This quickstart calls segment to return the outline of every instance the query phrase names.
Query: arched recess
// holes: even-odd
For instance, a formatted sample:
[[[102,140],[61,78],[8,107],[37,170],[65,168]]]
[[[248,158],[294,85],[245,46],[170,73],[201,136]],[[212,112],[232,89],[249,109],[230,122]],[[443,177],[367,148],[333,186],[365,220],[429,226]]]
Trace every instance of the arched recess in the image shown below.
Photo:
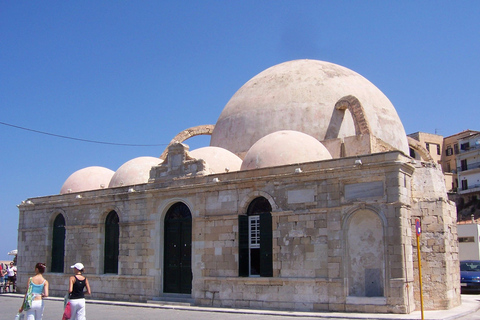
[[[352,117],[355,129],[355,135],[370,134],[371,132],[370,126],[368,121],[366,118],[364,109],[359,100],[355,96],[349,95],[343,97],[336,102],[331,118],[330,123],[325,136],[325,139],[331,139],[338,138],[339,133],[342,122],[344,121],[345,111],[348,110]]]
[[[105,220],[105,231],[104,254],[104,273],[118,274],[119,241],[120,230],[119,225],[119,216],[115,210],[110,211]]]
[[[199,125],[201,126],[192,127],[185,130],[184,130],[178,134],[172,139],[167,147],[159,157],[161,160],[165,160],[168,152],[168,147],[173,144],[176,143],[181,143],[190,138],[195,136],[204,135],[212,135],[213,130],[215,126],[213,125]]]
[[[62,214],[58,214],[53,222],[52,237],[51,263],[50,272],[54,272],[63,273],[64,271],[65,244],[66,229],[65,226],[65,219]]]
[[[356,211],[349,216],[346,225],[346,268],[345,268],[348,286],[348,296],[359,297],[383,297],[385,294],[385,237],[384,220],[374,211],[368,208],[364,208]]]
[[[181,202],[175,202],[168,210],[164,219],[164,268],[163,291],[166,293],[172,293],[191,294],[192,286],[192,272],[191,261],[192,239],[192,215],[188,206]]]
[[[244,277],[254,276],[273,277],[273,248],[272,219],[272,208],[269,201],[263,197],[256,197],[249,205],[245,215],[239,215],[239,276]]]

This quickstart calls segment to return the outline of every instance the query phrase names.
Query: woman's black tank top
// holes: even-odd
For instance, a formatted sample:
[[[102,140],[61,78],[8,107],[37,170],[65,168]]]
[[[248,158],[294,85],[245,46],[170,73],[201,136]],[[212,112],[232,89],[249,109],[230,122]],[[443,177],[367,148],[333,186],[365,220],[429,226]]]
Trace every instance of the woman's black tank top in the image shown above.
[[[86,278],[82,280],[79,280],[75,274],[75,277],[76,281],[74,282],[72,291],[70,295],[70,299],[79,299],[84,298],[84,290],[86,283]]]

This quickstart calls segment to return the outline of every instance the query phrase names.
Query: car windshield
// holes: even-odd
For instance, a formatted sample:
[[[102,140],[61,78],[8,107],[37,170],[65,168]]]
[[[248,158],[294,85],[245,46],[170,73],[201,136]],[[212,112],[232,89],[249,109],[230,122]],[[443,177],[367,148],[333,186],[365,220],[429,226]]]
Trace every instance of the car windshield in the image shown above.
[[[465,261],[460,263],[460,270],[463,271],[480,271],[480,261]]]

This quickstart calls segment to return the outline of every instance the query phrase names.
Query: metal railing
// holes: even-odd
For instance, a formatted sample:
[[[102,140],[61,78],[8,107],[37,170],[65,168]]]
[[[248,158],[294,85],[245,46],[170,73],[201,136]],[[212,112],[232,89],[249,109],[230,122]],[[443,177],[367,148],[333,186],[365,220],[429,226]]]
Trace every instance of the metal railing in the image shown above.
[[[471,190],[472,189],[480,188],[480,184],[476,184],[474,185],[469,185],[468,184],[467,189],[462,189],[464,188],[460,186],[459,189],[459,191]]]
[[[457,172],[463,172],[469,170],[480,168],[480,162],[476,162],[472,163],[467,163],[466,167],[460,166],[457,167]]]
[[[471,145],[465,148],[464,149],[460,148],[460,153],[462,153],[477,149],[480,149],[480,145],[474,144],[472,145]]]

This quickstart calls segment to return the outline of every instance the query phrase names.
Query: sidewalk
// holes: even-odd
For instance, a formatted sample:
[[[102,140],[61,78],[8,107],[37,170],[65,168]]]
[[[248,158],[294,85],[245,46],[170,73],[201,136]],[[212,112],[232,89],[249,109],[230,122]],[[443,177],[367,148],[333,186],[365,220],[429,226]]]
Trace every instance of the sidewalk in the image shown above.
[[[298,317],[306,317],[324,319],[377,319],[381,320],[404,319],[421,319],[421,311],[416,311],[410,314],[382,314],[360,313],[324,312],[308,312],[286,311],[264,310],[240,309],[207,307],[172,305],[166,305],[154,303],[142,303],[118,301],[95,300],[87,299],[87,304],[94,304],[118,306],[168,309],[207,312],[229,313],[242,314]],[[480,309],[480,295],[462,295],[462,304],[458,307],[448,310],[424,311],[424,319],[433,320],[451,320],[460,318],[474,313]],[[23,294],[5,293],[0,295],[10,297],[23,298]],[[48,300],[63,301],[63,298],[57,297],[49,297]]]

